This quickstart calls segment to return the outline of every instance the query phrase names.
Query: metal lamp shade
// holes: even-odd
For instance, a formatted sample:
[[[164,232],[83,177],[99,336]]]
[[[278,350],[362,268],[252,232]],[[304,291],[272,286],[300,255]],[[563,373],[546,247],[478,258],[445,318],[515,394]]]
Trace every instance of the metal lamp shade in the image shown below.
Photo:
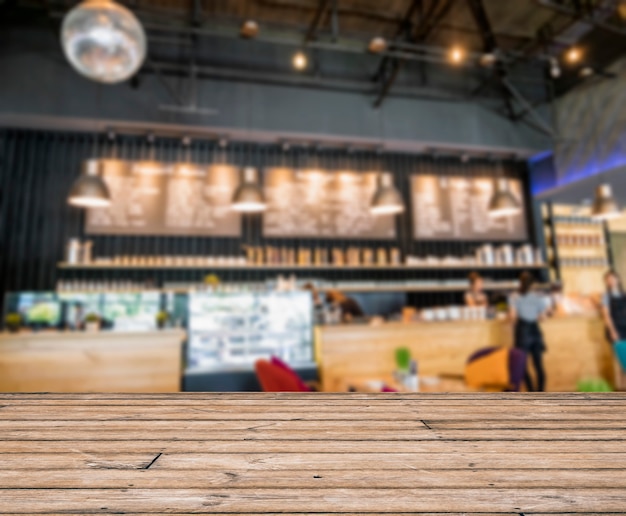
[[[400,192],[394,187],[391,175],[389,174],[381,174],[378,179],[378,187],[371,201],[370,212],[375,215],[390,215],[400,213],[404,211],[404,204]]]
[[[86,0],[71,10],[64,18],[61,31],[61,41],[64,52],[71,65],[81,74],[92,80],[104,83],[116,83],[126,80],[136,73],[145,59],[147,46],[145,33],[141,24],[131,11],[111,0]]]
[[[620,217],[621,213],[618,205],[613,196],[611,186],[607,184],[597,186],[591,214],[595,220],[606,220]]]
[[[496,182],[496,187],[488,207],[489,216],[495,218],[511,216],[519,214],[521,211],[520,203],[510,191],[508,181],[505,179],[501,179]]]
[[[243,181],[236,190],[233,196],[232,203],[232,209],[236,211],[251,213],[265,211],[266,205],[264,195],[257,181],[257,177],[256,170],[252,168],[245,168]]]
[[[67,202],[71,205],[84,208],[105,207],[109,206],[111,202],[109,189],[103,179],[98,175],[99,165],[96,160],[89,160],[83,164],[83,172],[79,178],[75,181],[70,191]]]

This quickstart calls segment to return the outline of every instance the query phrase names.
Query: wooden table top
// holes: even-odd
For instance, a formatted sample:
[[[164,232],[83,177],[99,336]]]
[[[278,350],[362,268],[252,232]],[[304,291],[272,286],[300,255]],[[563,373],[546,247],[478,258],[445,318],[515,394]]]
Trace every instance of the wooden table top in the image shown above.
[[[267,514],[290,513],[347,514],[531,514],[624,513],[626,506],[626,395],[618,394],[256,394],[252,393],[202,394],[187,393],[167,395],[62,395],[0,394],[0,514],[100,514],[121,513],[144,514]]]

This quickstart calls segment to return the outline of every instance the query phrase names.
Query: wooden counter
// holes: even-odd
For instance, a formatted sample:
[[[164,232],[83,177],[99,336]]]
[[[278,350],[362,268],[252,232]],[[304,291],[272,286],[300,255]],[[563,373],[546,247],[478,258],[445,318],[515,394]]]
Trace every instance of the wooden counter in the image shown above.
[[[185,338],[185,332],[180,330],[165,330],[146,332],[48,332],[9,334],[0,334],[0,391],[6,392],[180,392],[182,364],[181,344]]]
[[[378,326],[356,325],[327,326],[320,328],[318,348],[323,391],[340,391],[343,377],[387,377],[395,368],[395,350],[399,347],[408,347],[419,363],[420,374],[432,376],[441,375],[462,375],[467,358],[475,351],[485,346],[512,346],[512,326],[504,321],[461,321],[455,322],[410,323],[389,323]],[[605,341],[602,323],[598,318],[580,318],[547,319],[542,325],[548,350],[544,357],[547,376],[547,391],[575,391],[577,382],[584,377],[602,377],[613,382],[613,369],[610,345]]]
[[[626,445],[623,429],[626,424],[626,394],[472,394],[468,395],[400,394],[182,394],[172,395],[0,395],[0,514],[226,514],[271,516],[281,514],[405,514],[472,515],[623,514],[626,501]]]

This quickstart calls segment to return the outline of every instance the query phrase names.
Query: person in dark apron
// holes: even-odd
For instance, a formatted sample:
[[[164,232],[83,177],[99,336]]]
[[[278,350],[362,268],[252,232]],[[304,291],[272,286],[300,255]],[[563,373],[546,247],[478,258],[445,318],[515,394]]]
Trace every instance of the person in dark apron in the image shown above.
[[[608,341],[614,344],[620,341],[626,340],[626,297],[623,290],[621,280],[617,272],[613,270],[609,270],[604,276],[606,291],[602,300],[602,315],[604,320],[606,331]]]
[[[510,315],[514,325],[514,341],[515,347],[524,351],[531,360],[535,371],[536,385],[533,383],[527,366],[525,376],[525,383],[528,391],[545,391],[545,372],[543,364],[543,354],[546,348],[539,322],[544,316],[548,307],[546,301],[543,296],[533,291],[534,277],[528,272],[524,272],[520,277],[520,285],[519,292],[511,296],[509,300]]]

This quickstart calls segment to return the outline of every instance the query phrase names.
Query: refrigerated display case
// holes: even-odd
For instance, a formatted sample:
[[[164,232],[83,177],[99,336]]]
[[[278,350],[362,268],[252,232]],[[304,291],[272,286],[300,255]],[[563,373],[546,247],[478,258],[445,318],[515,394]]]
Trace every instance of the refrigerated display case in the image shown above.
[[[311,294],[307,292],[223,293],[207,292],[188,294],[188,345],[187,360],[189,372],[226,370],[231,369],[251,369],[257,359],[277,356],[294,366],[313,364],[313,310]]]

